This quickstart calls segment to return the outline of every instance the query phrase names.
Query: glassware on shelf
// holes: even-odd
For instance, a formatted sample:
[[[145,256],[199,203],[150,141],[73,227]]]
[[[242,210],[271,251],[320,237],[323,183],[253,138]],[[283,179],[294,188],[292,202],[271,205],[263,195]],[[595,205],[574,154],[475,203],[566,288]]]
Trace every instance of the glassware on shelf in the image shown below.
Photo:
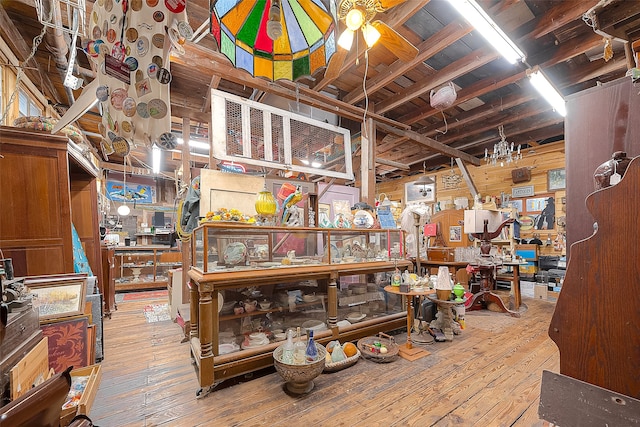
[[[287,337],[286,342],[283,347],[282,362],[288,364],[293,364],[294,346],[293,338],[292,334],[293,330],[287,330]]]
[[[300,365],[305,364],[306,356],[305,357],[306,349],[306,344],[302,341],[301,336],[301,332],[300,327],[297,327],[297,340],[294,345],[293,364]]]
[[[308,334],[308,339],[306,348],[305,353],[305,359],[306,363],[311,363],[315,362],[318,358],[318,352],[315,341],[313,337],[314,331],[309,329]]]

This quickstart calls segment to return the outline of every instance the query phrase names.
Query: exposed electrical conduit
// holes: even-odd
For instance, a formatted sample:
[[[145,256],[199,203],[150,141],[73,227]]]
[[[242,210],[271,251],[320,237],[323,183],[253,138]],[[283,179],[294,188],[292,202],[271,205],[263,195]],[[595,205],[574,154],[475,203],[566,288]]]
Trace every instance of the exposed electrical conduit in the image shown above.
[[[61,76],[63,82],[69,65],[66,57],[69,51],[69,49],[62,30],[62,20],[59,2],[55,0],[42,0],[44,16],[51,16],[51,20],[55,28],[48,28],[46,34],[45,42],[47,50],[53,54],[56,67]],[[67,94],[69,106],[75,102],[75,97],[71,88],[65,86],[65,90]]]

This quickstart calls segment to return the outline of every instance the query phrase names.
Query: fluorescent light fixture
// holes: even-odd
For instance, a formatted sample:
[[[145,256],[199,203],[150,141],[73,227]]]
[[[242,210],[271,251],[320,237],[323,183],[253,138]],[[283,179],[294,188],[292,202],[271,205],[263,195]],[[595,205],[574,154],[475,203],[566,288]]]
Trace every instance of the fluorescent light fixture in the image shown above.
[[[206,150],[208,151],[210,147],[208,142],[199,141],[195,140],[189,140],[189,147],[201,149]],[[180,145],[184,143],[184,142],[183,138],[179,137],[177,139],[177,143]]]
[[[154,174],[158,174],[160,172],[161,154],[161,150],[158,146],[154,144],[152,147],[152,170]]]
[[[362,28],[363,36],[368,47],[371,48],[378,41],[381,36],[380,32],[376,28],[371,25],[367,23]]]
[[[354,35],[354,31],[347,29],[340,35],[340,36],[338,40],[338,45],[342,48],[346,50],[350,50],[351,47],[353,42]]]
[[[500,28],[476,2],[475,0],[448,0],[451,4],[488,42],[512,64],[525,60],[525,55],[517,46]]]
[[[566,118],[567,111],[566,110],[566,105],[564,99],[542,72],[538,66],[536,66],[532,69],[527,70],[527,75],[529,78],[531,83],[534,87],[545,99],[553,108],[557,113]]]
[[[311,161],[313,162],[308,162],[310,161],[306,159],[301,159],[300,162],[307,166],[309,166],[309,165],[314,168],[320,168],[322,165],[322,163],[316,160]]]

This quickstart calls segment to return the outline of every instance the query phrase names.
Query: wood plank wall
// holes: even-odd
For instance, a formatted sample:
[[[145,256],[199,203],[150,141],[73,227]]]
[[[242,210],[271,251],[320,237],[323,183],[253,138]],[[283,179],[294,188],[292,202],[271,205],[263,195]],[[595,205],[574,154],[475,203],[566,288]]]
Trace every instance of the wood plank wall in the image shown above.
[[[503,167],[484,164],[478,167],[468,166],[468,170],[477,190],[483,198],[487,196],[494,196],[499,203],[501,192],[511,196],[513,187],[534,186],[535,197],[541,197],[552,194],[555,198],[556,203],[556,218],[566,215],[562,201],[566,194],[564,190],[548,192],[548,171],[554,169],[560,169],[565,167],[565,154],[564,141],[540,146],[534,147],[534,154],[530,149],[524,150],[523,158],[516,163]],[[456,189],[444,189],[443,176],[451,174],[451,168],[447,168],[437,172],[427,172],[427,175],[436,177],[436,199],[442,205],[459,197],[466,197],[469,201],[469,206],[473,206],[473,198],[464,180]],[[415,181],[421,176],[417,174],[410,177],[378,183],[376,187],[376,194],[385,193],[390,200],[404,202],[404,188],[406,183]],[[531,167],[531,181],[516,184],[512,183],[511,170],[524,167]],[[531,238],[534,232],[539,232],[541,240],[545,241],[548,235],[554,240],[558,232],[565,230],[558,227],[556,222],[554,230],[531,230],[521,231],[521,238]],[[540,254],[559,254],[551,247],[542,247]],[[453,170],[457,175],[462,174],[454,162]]]

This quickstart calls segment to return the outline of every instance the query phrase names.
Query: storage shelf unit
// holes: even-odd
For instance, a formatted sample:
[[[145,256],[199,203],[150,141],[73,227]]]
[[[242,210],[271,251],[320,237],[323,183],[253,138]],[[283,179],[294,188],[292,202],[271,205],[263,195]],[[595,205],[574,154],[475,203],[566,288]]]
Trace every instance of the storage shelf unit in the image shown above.
[[[273,331],[282,331],[313,322],[323,326],[314,335],[318,342],[325,343],[331,340],[353,340],[382,331],[400,328],[406,324],[405,304],[399,298],[382,293],[383,298],[365,298],[369,294],[377,296],[386,283],[384,273],[391,272],[397,267],[403,270],[412,264],[404,258],[404,236],[402,230],[375,230],[264,227],[209,223],[196,228],[192,239],[193,263],[190,269],[191,352],[197,366],[201,392],[222,380],[269,366],[273,363],[272,351],[282,343],[275,338]],[[352,324],[345,319],[353,312],[367,314],[363,321]],[[250,334],[262,331],[269,338],[257,343],[249,341]],[[346,299],[361,296],[363,301],[356,305],[344,304]],[[250,311],[233,312],[242,305],[235,302],[245,303]],[[268,309],[261,309],[259,301],[272,303]]]
[[[168,246],[137,246],[133,247],[119,247],[115,249],[115,291],[120,291],[143,290],[147,289],[166,288],[168,283],[168,270],[177,268],[181,266],[181,253],[177,251],[171,251]]]

